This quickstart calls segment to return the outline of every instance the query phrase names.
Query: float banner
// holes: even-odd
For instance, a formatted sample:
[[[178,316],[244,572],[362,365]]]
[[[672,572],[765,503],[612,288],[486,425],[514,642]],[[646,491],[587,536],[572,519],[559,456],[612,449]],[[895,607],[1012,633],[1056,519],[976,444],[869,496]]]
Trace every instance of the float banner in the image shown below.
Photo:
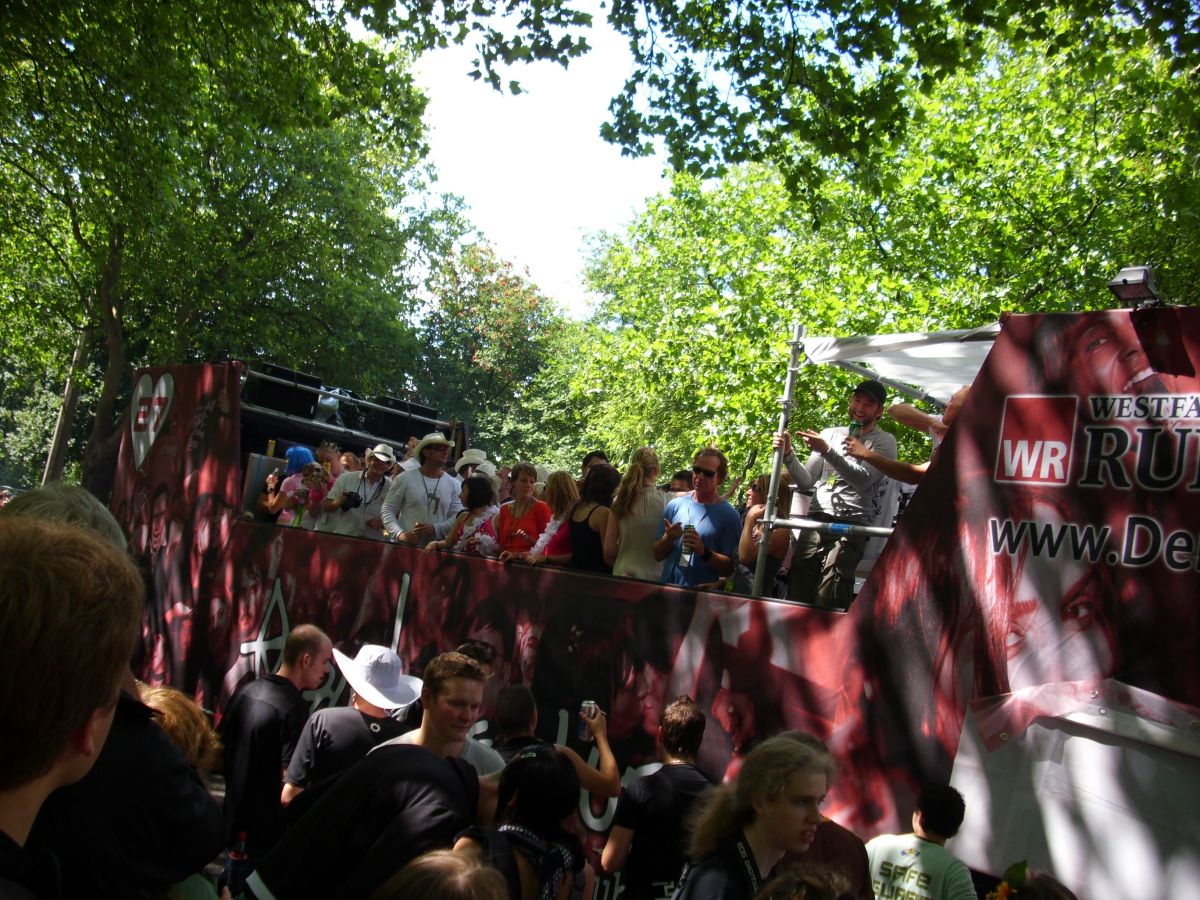
[[[734,770],[756,740],[790,727],[828,735],[859,701],[855,685],[843,683],[844,663],[854,636],[852,619],[808,609],[545,567],[531,567],[351,538],[239,521],[233,527],[227,560],[205,601],[208,631],[172,636],[186,657],[207,660],[201,670],[218,680],[204,689],[221,704],[242,681],[277,668],[285,636],[294,625],[313,622],[352,657],[363,642],[393,646],[416,674],[431,658],[472,639],[495,648],[494,674],[487,684],[478,735],[487,741],[496,694],[508,684],[528,684],[537,698],[540,736],[572,747],[595,764],[595,745],[579,740],[577,712],[583,700],[595,700],[608,714],[608,733],[623,774],[633,777],[656,768],[655,739],[664,705],[682,693],[696,698],[709,720],[698,764],[717,779]],[[597,858],[616,803],[583,796],[579,807]],[[335,668],[321,687],[307,694],[314,707],[350,701],[344,678]]]
[[[204,661],[191,651],[190,634],[197,629],[202,639],[208,628],[207,606],[199,600],[212,589],[208,583],[226,555],[230,532],[240,501],[240,364],[209,365],[205,364],[142,369],[135,373],[133,396],[125,420],[112,501],[113,512],[128,534],[131,553],[142,563],[149,584],[136,670],[156,683],[165,681],[207,700],[204,690],[198,690]]]
[[[496,693],[510,683],[528,684],[539,702],[539,733],[595,759],[594,749],[577,738],[576,711],[588,699],[609,712],[609,732],[625,780],[651,770],[660,711],[678,694],[694,696],[709,719],[699,765],[716,779],[733,774],[754,742],[786,728],[808,730],[829,742],[839,766],[824,813],[863,836],[907,830],[922,781],[953,782],[967,797],[967,821],[952,848],[977,869],[998,873],[1020,858],[1053,872],[1082,896],[1143,898],[1187,894],[1200,870],[1200,807],[1178,801],[1200,794],[1200,562],[1200,310],[1156,310],[1009,317],[957,420],[849,614],[549,568],[534,568],[232,519],[242,472],[237,447],[237,375],[233,366],[149,370],[131,413],[115,506],[154,582],[139,668],[144,677],[175,684],[217,711],[240,682],[277,667],[285,634],[296,624],[315,622],[351,657],[365,641],[395,647],[415,675],[432,656],[475,638],[497,649],[479,734],[486,739]],[[615,805],[584,796],[580,808],[593,850],[601,846]],[[309,698],[315,707],[349,700],[337,671]],[[165,374],[175,381],[172,401],[157,401]]]
[[[842,751],[866,748],[865,769],[876,773],[899,816],[859,817],[861,827],[908,830],[905,813],[921,780],[952,780],[968,798],[963,838],[950,844],[975,868],[998,873],[1020,858],[1056,873],[1082,896],[1176,896],[1182,871],[1200,872],[1194,839],[1200,828],[1195,809],[1176,815],[1178,792],[1196,796],[1200,753],[1200,588],[1200,310],[1151,310],[1009,317],[959,416],[855,604],[865,693],[859,733]],[[968,711],[983,702],[1012,716],[1004,728],[985,729]]]

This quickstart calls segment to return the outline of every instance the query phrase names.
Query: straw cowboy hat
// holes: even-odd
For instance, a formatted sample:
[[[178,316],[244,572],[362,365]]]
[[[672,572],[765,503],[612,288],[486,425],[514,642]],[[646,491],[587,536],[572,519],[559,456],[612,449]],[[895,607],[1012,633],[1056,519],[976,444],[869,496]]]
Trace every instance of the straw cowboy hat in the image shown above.
[[[433,432],[423,437],[417,444],[413,452],[413,458],[419,460],[421,452],[427,447],[436,444],[444,445],[450,448],[454,448],[454,442],[449,440],[441,432]]]
[[[381,460],[390,465],[395,462],[395,455],[393,449],[387,444],[381,443],[366,451],[366,457],[368,461],[373,457]]]
[[[481,449],[474,448],[467,449],[456,463],[454,467],[456,471],[461,471],[462,467],[466,465],[473,465],[477,466],[488,461],[486,455]]]
[[[498,476],[494,465],[489,461],[486,460],[478,464],[474,472],[474,476],[482,476],[487,478],[491,484],[494,491],[499,492],[501,482]]]

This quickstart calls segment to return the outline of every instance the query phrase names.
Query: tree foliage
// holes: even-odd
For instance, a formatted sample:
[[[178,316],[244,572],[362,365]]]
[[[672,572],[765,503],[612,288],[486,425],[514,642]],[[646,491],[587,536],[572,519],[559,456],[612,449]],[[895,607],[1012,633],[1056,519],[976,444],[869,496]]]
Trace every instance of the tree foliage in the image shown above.
[[[414,388],[421,399],[439,410],[440,415],[465,420],[472,427],[473,443],[490,449],[493,455],[503,449],[508,463],[532,449],[537,422],[523,405],[529,386],[545,364],[563,322],[557,306],[485,243],[468,243],[446,257],[431,277],[432,300],[419,316],[420,353],[414,366]]]
[[[1176,71],[1170,58],[1145,45],[1110,50],[1082,69],[1037,43],[1017,46],[992,39],[978,68],[948,77],[916,108],[911,128],[882,149],[875,185],[861,183],[852,167],[826,165],[827,180],[808,202],[796,202],[779,171],[748,164],[711,183],[679,174],[670,195],[654,200],[625,234],[604,236],[593,249],[592,285],[606,297],[591,321],[590,353],[576,364],[571,389],[586,409],[587,439],[619,453],[652,442],[666,460],[680,460],[715,437],[739,462],[755,447],[765,453],[778,415],[792,322],[801,321],[812,334],[851,334],[970,327],[996,321],[1001,312],[1105,308],[1114,304],[1104,285],[1122,265],[1152,262],[1165,295],[1178,302],[1196,303],[1200,253],[1200,174],[1195,167],[1196,117],[1187,102],[1189,77]],[[819,428],[842,420],[850,378],[808,365],[802,369],[793,422]],[[904,451],[914,456],[924,451],[912,443]]]
[[[387,382],[386,360],[413,341],[406,321],[414,300],[413,272],[461,229],[455,210],[419,209],[412,197],[419,188],[423,97],[413,86],[403,53],[351,35],[343,9],[276,0],[239,7],[204,0],[190,4],[64,2],[8,3],[0,17],[0,178],[7,202],[0,214],[0,248],[6,301],[0,316],[6,358],[15,354],[31,319],[57,340],[48,375],[63,377],[62,350],[82,328],[93,337],[98,369],[86,373],[98,386],[83,475],[89,486],[103,494],[112,469],[121,396],[134,363],[166,363],[223,354],[280,359],[346,382]]]
[[[1187,0],[1009,0],[985,4],[972,0],[886,4],[846,0],[707,0],[695,2],[617,0],[608,20],[630,39],[636,68],[611,106],[613,121],[604,128],[605,137],[634,154],[647,152],[660,137],[675,168],[706,176],[720,173],[727,164],[766,160],[780,169],[792,190],[819,185],[827,176],[824,159],[856,166],[860,182],[882,189],[873,178],[889,144],[903,139],[916,106],[950,76],[975,69],[984,59],[990,42],[999,37],[1018,49],[1034,45],[1066,66],[1085,67],[1090,59],[1138,46],[1161,52],[1176,73],[1194,75],[1200,60],[1200,10]]]

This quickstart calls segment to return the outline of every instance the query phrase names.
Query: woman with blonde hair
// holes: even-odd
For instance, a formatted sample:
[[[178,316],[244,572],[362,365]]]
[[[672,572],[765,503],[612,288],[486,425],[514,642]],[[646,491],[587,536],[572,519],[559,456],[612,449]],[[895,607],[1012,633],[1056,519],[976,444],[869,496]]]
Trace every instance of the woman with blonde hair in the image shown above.
[[[500,872],[486,865],[479,854],[456,853],[451,850],[437,850],[424,854],[411,862],[374,892],[371,900],[508,900],[507,884]]]
[[[697,801],[688,849],[689,863],[684,870],[673,900],[706,900],[719,897],[725,900],[753,900],[787,852],[801,854],[810,847],[822,818],[820,808],[833,775],[833,759],[819,744],[789,731],[760,743],[745,759],[737,779],[706,793]]]
[[[221,743],[207,715],[202,708],[180,691],[164,686],[153,686],[138,682],[138,689],[142,703],[154,712],[155,720],[197,772],[206,777],[221,759]]]
[[[547,563],[562,565],[569,561],[571,554],[570,529],[564,525],[569,514],[579,500],[578,486],[573,476],[568,472],[559,470],[550,474],[546,481],[543,499],[550,508],[551,519],[531,549],[526,553],[501,553],[501,560],[520,559],[532,565]]]
[[[603,538],[603,553],[605,562],[611,566],[614,575],[657,581],[661,580],[662,562],[654,560],[652,549],[667,501],[666,495],[655,487],[660,468],[656,453],[652,447],[643,447],[635,451],[617,490],[605,527]]]

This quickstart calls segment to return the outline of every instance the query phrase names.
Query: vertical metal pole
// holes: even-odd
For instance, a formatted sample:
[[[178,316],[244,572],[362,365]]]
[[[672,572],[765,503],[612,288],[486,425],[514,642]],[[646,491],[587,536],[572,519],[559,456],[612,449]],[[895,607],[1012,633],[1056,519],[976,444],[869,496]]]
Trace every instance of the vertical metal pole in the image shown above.
[[[776,518],[776,509],[781,471],[783,466],[783,448],[779,447],[774,451],[772,471],[766,501],[766,507],[762,521],[764,529],[755,569],[752,592],[756,596],[762,596],[763,584],[765,577],[770,533]],[[781,406],[778,432],[787,430],[793,401],[795,380],[800,366],[800,354],[802,350],[802,339],[805,333],[804,326],[797,322],[794,326],[793,338],[789,343],[791,351]]]

